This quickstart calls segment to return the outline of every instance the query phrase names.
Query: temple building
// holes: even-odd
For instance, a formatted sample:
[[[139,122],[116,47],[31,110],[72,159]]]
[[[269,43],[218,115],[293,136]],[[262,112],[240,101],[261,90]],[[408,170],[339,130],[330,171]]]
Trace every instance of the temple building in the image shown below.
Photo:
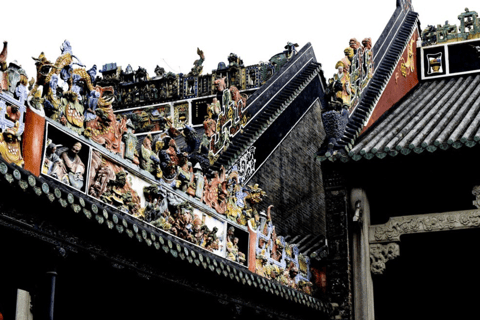
[[[480,135],[480,23],[477,12],[466,9],[458,16],[459,24],[422,27],[410,0],[397,0],[395,11],[378,39],[346,39],[343,51],[340,47],[334,75],[326,76],[310,42],[302,46],[289,42],[266,62],[245,66],[241,57],[233,52],[210,73],[203,73],[203,63],[208,52],[197,49],[198,58],[188,74],[167,72],[159,65],[151,76],[144,67],[120,66],[113,62],[100,66],[84,66],[74,52],[74,43],[65,40],[57,57],[46,57],[43,52],[32,60],[38,74],[29,77],[18,62],[9,58],[6,41],[0,54],[0,187],[3,193],[0,203],[0,319],[45,319],[195,317],[204,314],[213,319],[445,319],[474,316],[474,296],[466,292],[480,280],[475,274],[471,248],[480,230],[480,179],[471,174]]]
[[[326,111],[323,117],[327,137],[317,157],[322,164],[326,203],[326,217],[336,225],[332,230],[343,229],[342,239],[347,253],[342,256],[349,261],[345,268],[345,278],[351,279],[352,302],[344,295],[345,314],[352,311],[354,319],[427,319],[476,318],[474,298],[469,292],[480,281],[474,270],[474,256],[470,253],[479,234],[478,211],[479,180],[474,173],[475,158],[478,154],[480,93],[480,26],[477,12],[466,9],[458,15],[459,25],[441,24],[420,29],[419,17],[408,2],[397,4],[397,8],[386,29],[373,49],[375,71],[358,104],[343,118],[340,111]],[[378,44],[393,34],[394,38],[387,52],[376,50]],[[330,248],[335,247],[329,229],[327,223],[327,237]],[[334,123],[331,119],[346,119]]]

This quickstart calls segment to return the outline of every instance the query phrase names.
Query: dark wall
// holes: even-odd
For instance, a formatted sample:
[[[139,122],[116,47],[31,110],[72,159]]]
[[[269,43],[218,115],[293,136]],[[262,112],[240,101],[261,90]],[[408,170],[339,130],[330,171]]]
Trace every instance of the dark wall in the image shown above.
[[[248,184],[252,185],[258,183],[262,189],[266,191],[267,197],[263,204],[264,208],[273,203],[272,216],[273,222],[279,235],[305,235],[310,233],[325,234],[325,205],[323,183],[320,164],[314,160],[315,153],[320,148],[325,136],[321,118],[321,108],[320,103],[316,102],[297,125],[293,129],[252,178]]]
[[[480,284],[480,277],[478,273],[478,257],[471,252],[480,237],[480,229],[463,230],[409,235],[404,235],[400,244],[400,257],[388,262],[384,274],[374,276],[375,318],[379,320],[385,319],[392,320],[407,319],[411,320],[430,319],[473,319],[478,318],[478,300],[476,290]]]
[[[480,185],[480,176],[475,173],[480,152],[477,145],[472,148],[463,147],[459,149],[438,150],[433,153],[425,152],[418,154],[400,155],[380,160],[376,158],[369,160],[340,164],[350,187],[361,187],[365,189],[370,203],[372,224],[382,224],[387,222],[390,216],[400,216],[475,209],[472,203],[475,198],[472,194],[472,188],[476,185]]]

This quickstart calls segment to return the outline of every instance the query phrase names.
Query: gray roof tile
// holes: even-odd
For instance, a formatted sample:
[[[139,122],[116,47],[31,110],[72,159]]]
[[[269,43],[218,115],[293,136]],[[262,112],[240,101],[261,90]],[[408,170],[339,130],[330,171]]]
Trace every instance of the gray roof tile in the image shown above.
[[[480,139],[480,74],[450,78],[446,78],[422,82],[401,101],[388,112],[384,116],[375,126],[359,137],[356,144],[347,155],[338,155],[344,161],[350,159],[354,160],[378,158],[382,159],[391,156],[395,156],[399,154],[421,153],[425,151],[433,152],[439,149],[458,148],[464,146],[473,147]]]

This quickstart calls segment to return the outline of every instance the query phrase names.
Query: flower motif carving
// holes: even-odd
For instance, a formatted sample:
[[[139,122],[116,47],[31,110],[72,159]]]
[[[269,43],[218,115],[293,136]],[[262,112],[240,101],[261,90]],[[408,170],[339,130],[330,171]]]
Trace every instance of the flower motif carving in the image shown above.
[[[370,250],[371,272],[374,274],[383,274],[386,267],[386,262],[394,259],[400,255],[400,249],[398,243],[390,243],[386,244],[370,244]]]
[[[400,236],[404,234],[408,234],[465,229],[468,228],[480,227],[480,210],[468,210],[464,211],[439,213],[412,216],[392,217],[390,219],[386,224],[380,225],[375,225],[370,227],[370,242],[372,243],[396,241],[400,241]]]

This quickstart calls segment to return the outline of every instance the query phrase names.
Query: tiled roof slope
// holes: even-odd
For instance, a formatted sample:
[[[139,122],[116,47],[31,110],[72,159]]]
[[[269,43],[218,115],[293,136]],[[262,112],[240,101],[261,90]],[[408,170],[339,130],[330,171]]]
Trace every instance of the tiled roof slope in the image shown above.
[[[43,212],[51,212],[50,217],[60,224],[66,221],[83,221],[91,226],[98,225],[103,226],[105,236],[100,238],[107,239],[109,234],[117,233],[131,239],[132,244],[151,248],[152,254],[157,254],[159,263],[173,264],[172,257],[178,261],[178,265],[187,264],[193,264],[198,268],[208,270],[222,281],[237,282],[254,290],[262,290],[273,297],[278,296],[279,303],[283,303],[282,299],[296,303],[317,311],[323,314],[331,314],[332,305],[324,299],[318,299],[299,290],[289,287],[250,271],[245,267],[183,240],[117,209],[100,202],[93,198],[73,190],[58,182],[50,179],[46,179],[42,176],[36,177],[30,172],[13,164],[7,163],[0,156],[0,188],[18,190],[23,190],[26,203],[40,203],[40,198],[47,198],[51,204],[43,208]],[[19,232],[66,249],[72,252],[86,250],[93,257],[105,255],[101,243],[80,242],[74,237],[69,237],[62,231],[52,235],[43,229],[52,228],[56,229],[60,226],[44,219],[39,225],[36,219],[27,218],[27,222],[14,218],[22,216],[16,212],[11,216],[0,211],[0,233],[5,225]],[[319,247],[310,242],[304,243],[309,237],[302,239],[296,238],[292,239],[301,249],[310,252]],[[121,264],[132,263],[127,261],[119,261],[117,256],[108,256],[111,260]],[[136,270],[140,273],[139,263],[134,262]],[[74,224],[79,228],[86,227],[80,224]],[[92,228],[89,232],[93,233],[98,232]],[[58,215],[62,215],[63,219],[58,219]],[[35,214],[34,209],[28,213]],[[118,244],[111,242],[113,246]]]
[[[480,139],[480,74],[450,78],[446,78],[422,82],[385,116],[375,127],[368,131],[349,153],[341,158],[341,161],[367,159],[371,159],[375,157],[382,158],[399,154],[421,153],[425,151],[433,152],[439,149],[458,148],[464,146],[473,147]]]
[[[386,43],[387,39],[391,38],[391,43],[388,48],[379,48],[381,51],[375,55],[374,60],[375,73],[366,88],[358,105],[351,114],[343,136],[339,144],[343,146],[346,151],[351,150],[352,146],[366,124],[370,116],[374,109],[395,69],[396,65],[405,49],[415,29],[418,19],[418,14],[412,11],[402,11],[397,18],[392,28],[395,33],[384,39],[382,43]]]
[[[290,62],[283,66],[281,70],[256,92],[249,99],[248,114],[252,117],[242,132],[235,136],[231,141],[231,146],[224,152],[220,156],[211,168],[212,171],[218,171],[222,165],[228,170],[243,153],[258,140],[261,135],[271,126],[302,93],[312,81],[319,76],[322,78],[321,83],[325,84],[320,64],[316,62],[311,44],[307,43]],[[275,145],[273,140],[268,147],[273,149]],[[299,119],[302,114],[295,114]]]

